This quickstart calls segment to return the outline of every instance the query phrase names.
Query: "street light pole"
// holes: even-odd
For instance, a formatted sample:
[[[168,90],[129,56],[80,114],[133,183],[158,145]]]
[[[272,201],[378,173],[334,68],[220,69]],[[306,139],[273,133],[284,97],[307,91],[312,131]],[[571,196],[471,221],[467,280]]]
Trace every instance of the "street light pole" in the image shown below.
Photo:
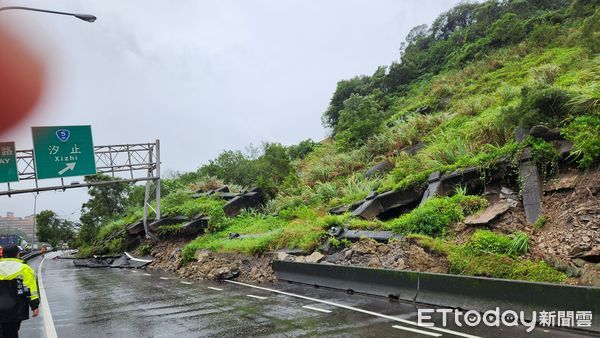
[[[56,11],[41,9],[28,7],[16,6],[8,6],[6,7],[0,7],[0,11],[9,10],[23,10],[39,12],[46,13],[62,15],[72,16],[81,20],[92,23],[97,19],[95,16],[87,14],[72,13]]]
[[[31,247],[33,251],[34,249],[35,241],[36,229],[36,225],[37,219],[36,215],[37,203],[37,198],[39,194],[40,193],[34,193],[34,206],[33,221],[32,240],[32,245]]]

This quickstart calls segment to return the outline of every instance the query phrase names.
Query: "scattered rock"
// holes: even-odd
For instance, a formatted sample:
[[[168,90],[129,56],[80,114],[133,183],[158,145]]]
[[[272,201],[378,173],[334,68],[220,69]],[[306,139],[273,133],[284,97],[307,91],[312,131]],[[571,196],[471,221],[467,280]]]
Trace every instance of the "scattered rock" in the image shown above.
[[[284,252],[277,252],[277,259],[281,261],[285,261],[289,256],[290,255]]]
[[[504,201],[500,201],[487,208],[482,212],[478,214],[469,216],[465,218],[464,223],[468,225],[484,225],[495,219],[509,210],[511,206],[508,202]]]
[[[241,272],[237,269],[229,267],[223,267],[216,269],[216,270],[213,275],[213,279],[221,280],[228,279],[232,279],[238,277],[240,273]]]
[[[547,255],[544,257],[544,261],[558,270],[564,272],[568,275],[572,277],[580,277],[581,273],[580,269],[574,264],[568,261],[559,258],[554,255]]]
[[[582,269],[580,282],[584,285],[600,287],[600,268],[596,267],[597,266],[586,264]]]
[[[196,258],[197,262],[201,263],[207,261],[210,257],[210,251],[206,250],[202,249],[204,250],[198,250],[196,253]]]
[[[317,263],[324,258],[324,255],[316,251],[310,255],[306,257],[305,258],[305,262],[310,263]]]
[[[573,190],[576,184],[578,176],[574,174],[570,174],[557,179],[553,180],[548,184],[546,186],[544,190],[546,192],[556,192],[568,190]]]

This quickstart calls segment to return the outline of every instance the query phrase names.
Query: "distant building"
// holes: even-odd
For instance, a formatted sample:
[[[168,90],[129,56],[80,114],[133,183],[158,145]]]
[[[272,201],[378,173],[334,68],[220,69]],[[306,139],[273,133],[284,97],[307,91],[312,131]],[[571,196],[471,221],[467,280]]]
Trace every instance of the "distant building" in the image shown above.
[[[15,229],[20,234],[24,236],[27,241],[31,241],[31,237],[33,232],[34,217],[33,215],[22,217],[16,217],[13,212],[7,212],[6,217],[0,216],[0,229],[3,233],[7,233],[15,232]]]

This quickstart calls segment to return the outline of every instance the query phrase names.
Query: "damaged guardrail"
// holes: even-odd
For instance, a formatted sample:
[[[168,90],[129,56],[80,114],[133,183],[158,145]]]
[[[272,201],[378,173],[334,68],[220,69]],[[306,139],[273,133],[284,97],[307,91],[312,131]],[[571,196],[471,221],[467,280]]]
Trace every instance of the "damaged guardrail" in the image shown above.
[[[275,261],[272,266],[279,280],[356,292],[437,306],[473,310],[484,312],[498,307],[504,310],[523,311],[530,321],[532,312],[551,311],[591,311],[595,319],[587,330],[600,333],[600,288],[592,287],[563,285],[477,277],[418,272],[341,266],[326,264],[302,263],[283,261]]]

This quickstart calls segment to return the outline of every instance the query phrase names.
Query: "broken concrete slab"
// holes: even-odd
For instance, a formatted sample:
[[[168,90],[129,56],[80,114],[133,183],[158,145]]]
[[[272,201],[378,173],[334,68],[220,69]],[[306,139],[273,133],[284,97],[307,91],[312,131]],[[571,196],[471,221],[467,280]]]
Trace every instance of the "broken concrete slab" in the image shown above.
[[[477,214],[466,217],[464,221],[465,225],[483,225],[487,224],[506,212],[510,209],[511,205],[507,202],[502,200],[487,208],[481,212]]]
[[[183,225],[181,229],[178,234],[178,236],[195,236],[204,233],[208,227],[210,218],[208,217],[200,217],[193,220]]]
[[[342,205],[329,209],[328,212],[332,214],[339,215],[356,210],[357,208],[363,204],[365,200],[361,200],[350,205]]]
[[[144,227],[143,220],[139,220],[139,221],[130,225],[126,227],[126,230],[128,234],[133,236],[142,234],[143,236],[144,232]],[[151,222],[154,220],[148,220]]]
[[[461,170],[457,170],[445,175],[440,178],[441,185],[438,189],[438,194],[442,195],[446,195],[453,192],[457,186],[465,187],[469,190],[474,190],[483,184],[481,180],[482,176],[478,167],[471,167]]]
[[[339,215],[343,214],[349,211],[349,206],[345,205],[339,205],[341,206],[334,207],[328,210],[328,211],[330,214]]]
[[[420,205],[424,205],[425,201],[434,196],[438,194],[441,183],[440,179],[441,179],[441,171],[437,171],[430,174],[427,181],[428,181],[428,187],[424,193],[421,200]]]
[[[160,227],[160,226],[177,224],[189,221],[189,217],[182,216],[178,215],[180,216],[174,216],[163,218],[157,221],[153,222],[148,225],[148,227],[154,231]]]
[[[99,268],[105,267],[118,268],[141,268],[151,263],[153,259],[149,257],[135,257],[126,251],[123,255],[114,256],[110,255],[102,256],[95,256],[91,258],[87,259],[77,259],[73,261],[73,264],[78,267]]]
[[[401,191],[391,191],[385,192],[376,196],[372,199],[363,201],[363,204],[353,211],[352,215],[361,217],[365,219],[373,219],[375,218],[384,212],[405,206],[420,201],[422,195],[422,191],[417,191],[413,189],[409,189]]]
[[[574,146],[572,142],[568,140],[556,140],[558,141],[553,141],[553,145],[559,154],[561,158],[561,159],[565,160],[566,159],[570,156]]]
[[[531,224],[535,223],[542,214],[542,182],[539,171],[535,163],[530,156],[530,149],[526,147],[522,160],[519,164],[519,174],[522,186],[522,201],[526,216],[527,222]]]
[[[226,216],[233,217],[239,214],[242,210],[246,209],[259,207],[263,201],[263,194],[262,189],[256,187],[245,193],[237,196],[230,200],[223,208]]]
[[[563,140],[564,138],[558,129],[552,129],[544,125],[534,125],[529,131],[529,135],[539,138],[543,139],[546,141],[559,140]]]

